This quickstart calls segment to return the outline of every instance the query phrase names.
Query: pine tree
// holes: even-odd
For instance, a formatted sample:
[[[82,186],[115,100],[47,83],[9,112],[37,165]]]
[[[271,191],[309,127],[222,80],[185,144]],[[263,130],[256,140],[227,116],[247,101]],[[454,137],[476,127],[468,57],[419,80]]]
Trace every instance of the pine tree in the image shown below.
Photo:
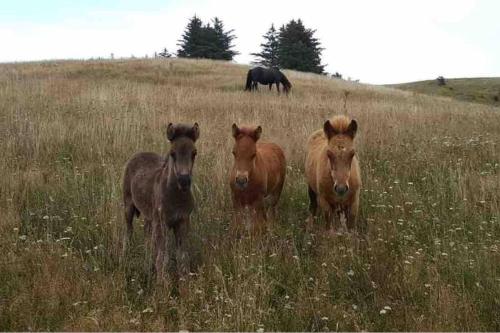
[[[178,57],[197,58],[202,58],[226,60],[232,60],[237,53],[237,52],[231,49],[233,48],[232,41],[236,38],[233,34],[233,30],[224,31],[224,26],[221,20],[216,17],[212,20],[213,26],[208,23],[205,26],[198,17],[194,16],[190,21],[187,26],[178,45],[180,46],[178,53]]]
[[[164,48],[161,52],[157,54],[159,57],[166,58],[170,58],[172,56],[170,52],[168,52],[167,48]],[[155,59],[156,57],[156,51],[155,53]]]
[[[237,37],[233,34],[234,30],[224,31],[224,26],[222,21],[216,17],[212,20],[213,24],[213,29],[215,36],[217,52],[216,53],[214,59],[228,60],[232,60],[237,53],[237,52],[231,49],[233,48],[232,41]]]
[[[314,37],[315,30],[306,29],[299,18],[297,21],[293,20],[280,28],[279,37],[279,50],[278,54],[279,64],[281,68],[293,69],[301,71],[319,73],[323,73],[324,69],[324,65],[321,65],[321,53],[323,49],[320,47],[320,43],[318,39]]]
[[[262,49],[260,53],[252,53],[250,54],[258,58],[254,63],[268,67],[277,67],[279,64],[278,60],[279,44],[279,35],[273,23],[268,31],[263,37],[266,41],[260,45]]]
[[[177,53],[179,57],[191,57],[196,58],[201,57],[200,43],[202,39],[203,31],[202,22],[196,15],[191,18],[178,44],[180,48]]]

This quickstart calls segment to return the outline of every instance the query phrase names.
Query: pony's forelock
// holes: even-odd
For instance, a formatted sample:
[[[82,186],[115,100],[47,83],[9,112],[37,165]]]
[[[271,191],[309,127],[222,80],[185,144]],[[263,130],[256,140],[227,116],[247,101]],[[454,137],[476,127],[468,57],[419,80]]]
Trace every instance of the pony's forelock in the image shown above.
[[[169,125],[173,127],[171,127],[171,133],[169,139],[170,140],[171,140],[182,137],[186,137],[191,139],[195,142],[198,138],[199,134],[199,128],[197,123],[194,125],[185,124],[181,124]]]
[[[253,136],[255,133],[256,127],[245,126],[241,126],[240,128],[239,126],[239,136]]]
[[[351,122],[351,118],[348,117],[344,115],[339,115],[335,116],[330,119],[330,123],[335,131],[335,132],[342,133],[346,132]]]

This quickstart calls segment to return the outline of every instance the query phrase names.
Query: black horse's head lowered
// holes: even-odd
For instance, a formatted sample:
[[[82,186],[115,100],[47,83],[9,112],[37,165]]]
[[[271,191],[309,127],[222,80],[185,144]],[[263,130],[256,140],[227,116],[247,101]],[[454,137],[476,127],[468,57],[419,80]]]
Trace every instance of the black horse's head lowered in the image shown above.
[[[286,94],[289,92],[292,86],[290,82],[282,72],[277,68],[270,68],[256,67],[249,70],[247,76],[245,91],[257,90],[258,83],[269,86],[269,90],[271,90],[273,84],[276,84],[278,95],[280,92],[280,88],[279,84],[281,83]]]

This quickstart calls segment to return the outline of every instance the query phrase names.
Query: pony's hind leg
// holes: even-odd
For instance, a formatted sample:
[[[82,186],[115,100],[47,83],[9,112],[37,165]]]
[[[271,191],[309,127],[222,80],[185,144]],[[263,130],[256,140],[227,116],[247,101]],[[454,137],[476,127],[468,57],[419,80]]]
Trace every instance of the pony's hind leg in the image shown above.
[[[125,205],[125,221],[126,227],[125,234],[123,242],[123,255],[127,254],[126,253],[127,248],[128,244],[131,240],[133,232],[133,219],[135,215],[139,215],[139,213],[135,206],[134,207],[133,203],[129,203]]]
[[[309,210],[311,215],[316,216],[317,214],[318,203],[317,200],[317,195],[312,189],[309,185],[308,188],[308,194],[310,202],[309,206]]]
[[[307,229],[311,229],[314,223],[314,220],[317,215],[318,207],[318,200],[317,195],[312,189],[309,185],[308,188],[308,195],[310,203],[309,204],[309,209],[310,215],[307,220]]]

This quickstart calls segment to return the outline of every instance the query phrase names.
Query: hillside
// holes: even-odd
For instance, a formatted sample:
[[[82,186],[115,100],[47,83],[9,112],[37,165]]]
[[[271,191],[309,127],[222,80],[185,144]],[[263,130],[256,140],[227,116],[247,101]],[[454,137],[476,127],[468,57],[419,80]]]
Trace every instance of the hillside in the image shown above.
[[[141,331],[216,330],[265,331],[360,331],[500,331],[500,114],[495,107],[421,95],[390,88],[352,83],[323,76],[285,71],[294,87],[288,98],[262,88],[257,94],[242,91],[248,67],[223,62],[178,60],[66,61],[0,65],[0,220],[0,331],[18,330]],[[197,208],[192,217],[191,250],[193,273],[180,280],[179,294],[173,292],[170,279],[160,286],[149,282],[149,254],[144,245],[142,221],[137,221],[130,253],[121,257],[121,242],[124,229],[121,186],[124,164],[138,150],[167,154],[166,123],[178,121],[201,124],[193,187]],[[342,113],[344,92],[348,91],[347,112],[358,120],[357,150],[363,181],[358,234],[329,235],[321,219],[313,230],[304,231],[304,222],[308,215],[307,190],[303,173],[306,138],[334,114]],[[233,158],[231,128],[232,122],[263,125],[262,141],[274,141],[284,148],[288,164],[286,180],[277,218],[270,223],[270,231],[262,237],[234,239],[228,232],[232,214],[228,177]]]
[[[439,86],[435,80],[431,80],[407,83],[392,85],[387,85],[390,87],[424,94],[442,96],[454,98],[459,100],[477,103],[481,103],[496,106],[500,106],[500,78],[459,78],[457,79],[447,79],[445,86]]]

